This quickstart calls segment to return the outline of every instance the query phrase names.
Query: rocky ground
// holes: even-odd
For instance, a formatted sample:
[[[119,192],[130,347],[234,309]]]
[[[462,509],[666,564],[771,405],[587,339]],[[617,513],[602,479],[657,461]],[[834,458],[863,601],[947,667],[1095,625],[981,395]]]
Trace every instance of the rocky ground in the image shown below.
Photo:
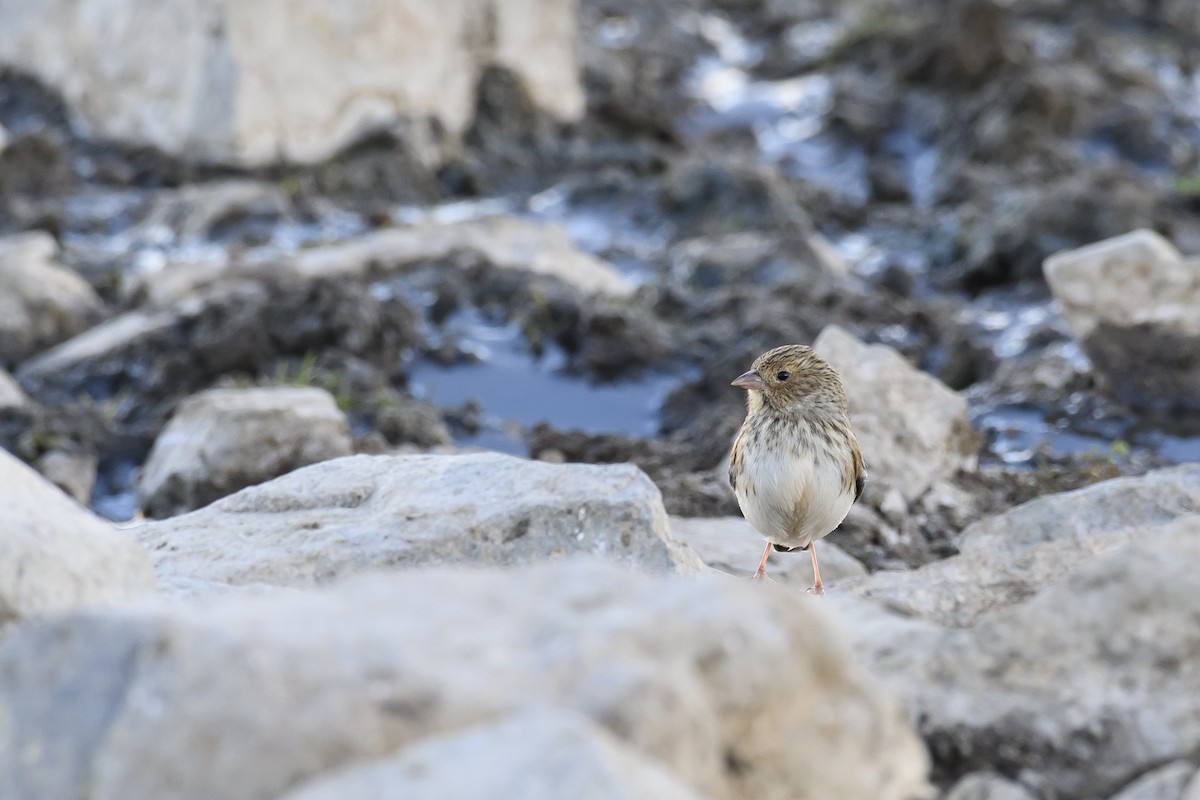
[[[72,86],[10,68],[0,73],[0,428],[2,496],[14,524],[0,536],[0,696],[0,796],[317,798],[408,789],[417,796],[462,797],[502,784],[511,796],[1200,798],[1195,581],[1188,566],[1200,534],[1200,432],[1194,421],[1200,360],[1200,241],[1194,176],[1200,172],[1200,14],[1191,3],[858,0],[854,3],[584,0],[575,15],[556,2],[546,18],[579,25],[579,50],[542,54],[578,62],[581,82],[560,92],[520,58],[497,67],[460,42],[477,77],[461,114],[452,91],[415,117],[301,163],[263,160],[239,138],[204,140],[201,153],[83,134]],[[781,587],[748,587],[711,572],[748,573],[758,553],[724,478],[744,399],[728,385],[765,348],[809,341],[843,373],[871,477],[862,500],[823,545],[832,597],[806,599],[807,560],[773,555]],[[108,519],[156,518],[118,530],[47,488],[52,484]],[[313,141],[282,137],[273,151],[303,159]],[[218,735],[231,729],[271,751],[267,756]],[[69,718],[54,703],[66,693],[81,699]],[[536,783],[553,772],[580,791]],[[495,447],[530,460],[461,452]],[[404,582],[362,574],[403,569]]]

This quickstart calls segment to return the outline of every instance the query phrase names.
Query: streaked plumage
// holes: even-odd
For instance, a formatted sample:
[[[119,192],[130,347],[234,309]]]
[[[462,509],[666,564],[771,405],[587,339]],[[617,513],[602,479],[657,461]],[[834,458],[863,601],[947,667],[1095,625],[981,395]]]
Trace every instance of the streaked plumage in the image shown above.
[[[748,389],[748,413],[731,452],[729,478],[744,516],[769,542],[755,577],[765,577],[765,562],[772,544],[778,550],[811,549],[816,593],[823,593],[813,543],[833,531],[844,519],[854,501],[861,495],[866,477],[860,447],[850,423],[844,389],[837,372],[808,346],[788,345],[771,350],[756,359],[750,371],[737,378],[732,385]]]

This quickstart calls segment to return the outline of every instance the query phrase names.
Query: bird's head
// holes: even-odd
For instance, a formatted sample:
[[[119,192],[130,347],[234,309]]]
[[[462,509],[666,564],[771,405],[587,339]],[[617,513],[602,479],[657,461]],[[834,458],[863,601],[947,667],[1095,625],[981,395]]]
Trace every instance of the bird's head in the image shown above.
[[[846,399],[840,376],[824,359],[806,345],[785,345],[766,352],[754,361],[751,369],[732,381],[731,385],[749,390],[749,412],[754,413],[764,408],[780,411],[827,406],[845,411]]]

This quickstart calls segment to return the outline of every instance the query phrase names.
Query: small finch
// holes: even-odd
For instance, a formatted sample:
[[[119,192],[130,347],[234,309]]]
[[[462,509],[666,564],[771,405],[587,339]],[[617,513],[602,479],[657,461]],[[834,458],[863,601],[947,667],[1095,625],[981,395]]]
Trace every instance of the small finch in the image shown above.
[[[767,560],[772,547],[781,552],[810,549],[815,582],[809,592],[824,594],[814,543],[838,527],[862,492],[866,476],[859,443],[851,427],[844,388],[837,372],[808,346],[788,345],[772,349],[755,360],[751,369],[730,384],[748,390],[748,413],[733,446],[728,475],[744,516],[768,541],[754,578],[765,580]]]

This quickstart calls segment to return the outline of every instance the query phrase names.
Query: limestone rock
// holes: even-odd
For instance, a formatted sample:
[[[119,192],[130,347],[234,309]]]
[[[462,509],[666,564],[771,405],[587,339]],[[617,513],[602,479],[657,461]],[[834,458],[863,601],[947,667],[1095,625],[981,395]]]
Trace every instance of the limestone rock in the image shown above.
[[[849,264],[805,216],[802,224],[789,228],[786,244],[777,237],[766,235],[758,231],[723,232],[715,235],[699,236],[682,241],[672,246],[669,255],[674,271],[690,276],[690,280],[702,285],[733,280],[756,280],[756,273],[767,272],[795,278],[794,270],[799,268],[807,278],[809,269],[840,277],[850,274]],[[789,251],[789,268],[785,270],[779,266],[782,251]]]
[[[151,565],[142,547],[78,505],[27,466],[0,449],[0,506],[3,510],[3,523],[0,527],[0,625],[42,614],[81,606],[122,601],[154,590],[156,585]]]
[[[761,535],[742,517],[706,518],[672,517],[670,521],[672,535],[693,549],[707,566],[733,575],[748,576],[753,573],[765,543]],[[862,563],[827,539],[818,541],[818,554],[823,581],[835,590],[840,582],[864,576],[867,572]],[[807,552],[796,551],[791,553],[772,552],[768,562],[769,574],[774,580],[806,590],[813,582],[810,557]]]
[[[352,453],[352,441],[347,420],[328,391],[314,387],[270,387],[246,389],[213,389],[185,400],[156,440],[138,479],[137,492],[144,509],[150,516],[165,516],[194,509],[241,489],[310,464]]]
[[[276,222],[286,214],[288,203],[282,191],[272,184],[244,179],[229,179],[188,185],[172,190],[164,190],[156,194],[146,215],[138,224],[138,229],[151,234],[164,230],[177,238],[200,237],[213,237],[224,228],[253,218],[272,223]]]
[[[98,460],[94,454],[61,450],[51,450],[38,457],[36,468],[45,478],[83,506],[89,505],[98,470]]]
[[[0,409],[18,409],[27,407],[31,401],[18,384],[6,370],[0,367]]]
[[[29,72],[62,94],[81,128],[102,137],[144,144],[193,160],[263,166],[282,160],[308,162],[323,160],[367,133],[402,122],[431,120],[453,138],[464,132],[474,112],[477,85],[484,70],[495,65],[513,72],[536,106],[562,119],[578,118],[584,103],[576,57],[576,5],[570,0],[540,1],[461,0],[450,4],[433,0],[351,1],[297,0],[268,3],[244,3],[233,0],[171,0],[147,7],[132,0],[108,2],[99,17],[94,7],[65,0],[29,3],[18,0],[0,0],[0,63]]]
[[[196,579],[235,585],[262,584],[307,587],[367,569],[462,563],[516,565],[573,553],[591,553],[646,570],[696,572],[701,566],[694,553],[671,538],[660,494],[652,482],[633,465],[552,465],[491,453],[461,455],[357,456],[318,464],[228,497],[199,512],[144,526],[138,536],[151,553],[163,583],[190,592]]]
[[[1190,781],[1184,791],[1181,800],[1200,800],[1200,771],[1198,771]]]
[[[1200,465],[1194,464],[1156,471],[1143,476],[1109,480],[1079,490],[1042,497],[970,526],[959,535],[959,555],[910,571],[877,572],[854,588],[857,593],[898,610],[953,626],[966,626],[991,610],[1016,604],[1035,594],[1042,587],[1062,580],[1095,555],[1128,546],[1178,520],[1200,521]]]
[[[970,628],[943,629],[909,618],[877,615],[872,626],[853,627],[857,650],[889,684],[904,690],[927,743],[941,761],[968,770],[1010,770],[1018,766],[1047,797],[1109,797],[1156,765],[1191,757],[1200,745],[1200,672],[1186,667],[1200,660],[1200,582],[1194,566],[1200,559],[1200,518],[1193,516],[1145,533],[1135,544],[1090,558],[1064,580],[1045,586],[1026,601],[982,615]]]
[[[398,796],[411,800],[488,800],[492,798],[518,798],[528,800],[700,800],[701,795],[660,766],[617,740],[613,735],[578,713],[537,709],[517,713],[493,723],[419,743],[386,760],[337,772],[287,795],[280,800],[389,800]]]
[[[506,215],[495,215],[477,219],[454,222],[423,221],[407,227],[385,230],[355,238],[341,244],[312,249],[298,255],[294,263],[295,270],[303,277],[362,275],[369,269],[445,259],[456,251],[473,251],[497,267],[554,276],[584,292],[627,295],[633,292],[633,283],[608,263],[579,249],[565,230],[553,225]]]
[[[1200,292],[1200,259],[1184,259],[1170,243],[1150,230],[1139,230],[1098,243],[1053,255],[1044,263],[1044,274],[1069,326],[1097,369],[1122,399],[1139,405],[1200,405]]]
[[[1017,604],[1033,596],[1043,586],[1063,580],[1093,556],[1133,545],[1141,538],[1160,528],[1145,526],[1098,532],[1092,536],[1039,543],[1015,553],[985,549],[972,549],[950,558],[928,564],[916,570],[879,571],[851,588],[855,593],[905,614],[912,614],[948,626],[968,626],[992,611]],[[1200,522],[1200,514],[1185,518]]]
[[[1025,787],[994,774],[986,773],[972,773],[959,780],[946,796],[945,800],[1036,800],[1033,794]]]
[[[865,345],[837,326],[828,326],[812,345],[841,375],[848,395],[850,416],[862,447],[868,473],[868,489],[875,497],[883,497],[889,489],[897,489],[906,501],[917,500],[935,481],[953,475],[960,470],[973,470],[977,463],[978,436],[967,419],[967,401],[934,378],[909,365],[899,353],[883,345]]]
[[[644,575],[598,561],[570,559],[514,570],[427,570],[359,578],[335,590],[95,612],[25,624],[0,643],[0,795],[13,800],[64,800],[81,797],[252,800],[277,797],[333,770],[385,757],[430,736],[478,725],[535,704],[582,712],[632,749],[714,800],[834,797],[904,800],[922,791],[927,761],[904,713],[859,672],[817,602],[774,587],[727,580],[683,580]]]
[[[173,259],[156,269],[150,269],[131,274],[122,282],[120,290],[123,306],[138,309],[126,314],[149,316],[151,312],[171,310],[185,303],[194,295],[201,294],[218,283],[242,280],[260,280],[268,278],[271,271],[280,272],[278,265],[257,264],[251,265],[222,258],[197,257],[193,259]]]
[[[49,233],[31,232],[0,238],[0,361],[19,361],[42,349],[68,338],[98,321],[104,312],[103,304],[89,284],[75,273],[57,262],[58,246]]]
[[[1070,492],[1045,496],[1021,505],[1003,514],[982,520],[963,530],[957,542],[961,551],[991,549],[1012,554],[1034,543],[1080,538],[1124,528],[1163,524],[1185,515],[1200,514],[1200,464],[1185,464],[1151,472],[1143,476],[1112,479]]]
[[[1110,800],[1189,800],[1185,793],[1191,778],[1200,774],[1191,762],[1182,760],[1167,764],[1152,771],[1136,780],[1116,795]]]
[[[141,310],[165,309],[218,282],[243,279],[265,279],[283,272],[284,266],[265,259],[251,262],[229,256],[238,246],[270,238],[272,230],[285,224],[292,209],[288,197],[279,186],[259,180],[240,178],[208,181],[155,192],[141,218],[126,236],[160,245],[200,239],[218,240],[233,246],[228,250],[190,247],[169,249],[163,263],[151,263],[125,273],[119,287],[122,306]]]
[[[17,373],[22,380],[29,380],[37,385],[66,383],[79,384],[84,377],[63,379],[64,374],[82,370],[91,375],[120,370],[123,361],[135,351],[152,345],[155,338],[166,338],[176,317],[169,313],[148,313],[133,311],[114,317],[70,339],[26,362]]]
[[[1155,321],[1177,323],[1188,333],[1200,335],[1200,321],[1195,314],[1185,314],[1193,293],[1200,289],[1200,278],[1194,266],[1187,263],[1171,243],[1153,231],[1141,229],[1087,246],[1057,253],[1046,259],[1044,270],[1047,281],[1062,307],[1064,317],[1078,338],[1085,339],[1103,322],[1126,326]]]
[[[970,527],[960,537],[961,555],[906,573],[877,573],[826,599],[841,616],[856,653],[883,680],[905,695],[938,762],[967,770],[1020,771],[1022,782],[1036,788],[1038,796],[1105,797],[1128,791],[1135,797],[1179,797],[1186,770],[1147,773],[1158,765],[1192,757],[1200,740],[1200,676],[1182,666],[1200,659],[1200,583],[1192,567],[1200,550],[1200,466],[1187,465],[1041,498]]]

